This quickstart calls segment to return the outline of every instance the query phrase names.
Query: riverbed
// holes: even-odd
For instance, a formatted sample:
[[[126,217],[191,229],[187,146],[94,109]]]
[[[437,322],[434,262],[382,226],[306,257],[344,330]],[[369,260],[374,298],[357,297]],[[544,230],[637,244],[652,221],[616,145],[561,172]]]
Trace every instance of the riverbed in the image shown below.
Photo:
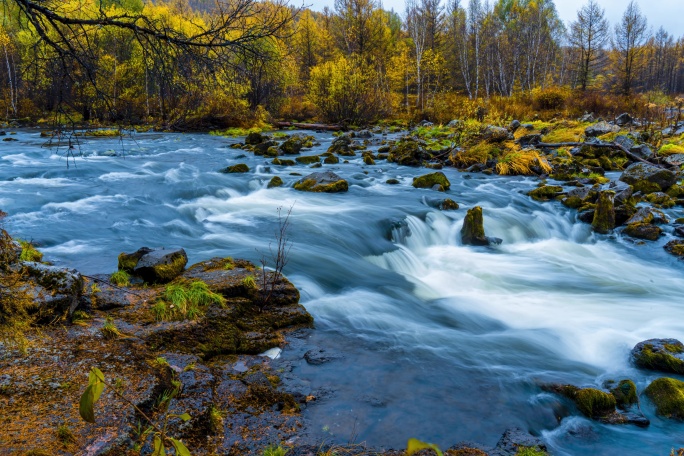
[[[312,438],[340,443],[364,441],[372,447],[400,448],[412,436],[447,447],[463,439],[493,446],[505,429],[517,426],[542,437],[555,455],[667,455],[673,447],[684,446],[684,424],[658,418],[645,399],[641,408],[652,421],[649,429],[593,423],[538,387],[544,381],[599,387],[607,380],[634,379],[640,391],[660,374],[637,370],[629,364],[629,351],[637,342],[651,338],[684,338],[684,264],[661,248],[672,236],[671,230],[657,242],[638,243],[618,234],[598,235],[559,202],[539,203],[525,195],[538,184],[537,178],[493,176],[443,169],[452,187],[445,193],[411,187],[412,178],[430,171],[380,161],[366,166],[360,154],[336,165],[323,165],[349,181],[348,193],[318,194],[297,192],[291,185],[312,170],[308,165],[273,166],[268,159],[228,146],[242,140],[201,134],[143,133],[131,138],[85,139],[67,161],[67,148],[47,147],[37,130],[24,130],[11,137],[19,141],[0,143],[0,209],[9,213],[3,224],[13,235],[34,242],[50,261],[90,274],[115,272],[118,253],[146,246],[184,247],[191,263],[222,255],[258,261],[269,257],[278,224],[277,208],[292,209],[289,233],[292,244],[285,274],[302,292],[301,302],[317,320],[310,344],[324,348],[336,359],[318,366],[298,361],[295,372],[315,389],[330,392],[303,411]],[[501,245],[486,247],[462,246],[459,234],[467,208],[483,206],[486,233],[504,240]],[[315,133],[318,145],[301,155],[323,154],[334,138],[331,133]],[[225,175],[218,170],[237,163],[248,164],[249,173]],[[462,207],[456,211],[439,211],[439,203],[448,196]],[[268,189],[267,184],[275,174],[284,179],[284,187]],[[284,347],[283,361],[300,359],[302,354]],[[684,216],[681,207],[666,211],[671,219]],[[400,180],[398,185],[385,184],[390,177]]]

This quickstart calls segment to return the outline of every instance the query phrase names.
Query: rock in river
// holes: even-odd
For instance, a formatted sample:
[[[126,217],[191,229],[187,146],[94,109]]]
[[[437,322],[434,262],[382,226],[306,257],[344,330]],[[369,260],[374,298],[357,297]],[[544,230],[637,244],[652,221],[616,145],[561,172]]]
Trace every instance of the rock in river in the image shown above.
[[[634,364],[639,367],[663,372],[684,375],[684,345],[678,339],[650,339],[639,343],[631,350],[631,358]]]
[[[304,177],[294,185],[295,189],[300,191],[317,192],[325,192],[329,193],[344,192],[348,191],[348,185],[347,181],[343,179],[335,173],[330,171],[313,173]]]
[[[177,277],[183,272],[188,260],[186,253],[183,248],[177,249],[152,249],[144,247],[131,254],[121,253],[118,258],[119,262],[119,270],[123,270],[143,279],[146,283],[165,283],[170,281]]]

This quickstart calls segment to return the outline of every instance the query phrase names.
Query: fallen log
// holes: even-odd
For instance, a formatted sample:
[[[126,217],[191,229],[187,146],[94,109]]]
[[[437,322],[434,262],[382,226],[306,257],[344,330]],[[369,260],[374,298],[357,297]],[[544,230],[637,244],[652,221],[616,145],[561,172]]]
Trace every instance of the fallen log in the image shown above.
[[[540,142],[533,144],[535,147],[542,148],[547,148],[551,149],[563,147],[577,147],[588,146],[598,148],[606,148],[619,150],[625,153],[631,160],[640,162],[665,168],[670,168],[670,166],[663,165],[662,163],[649,161],[637,156],[621,145],[616,143],[600,143],[596,144],[592,143],[575,142],[559,143],[546,143]]]
[[[293,127],[298,129],[309,130],[337,131],[345,130],[343,129],[345,128],[339,125],[315,124],[304,123],[284,122],[275,122],[275,126],[279,128],[289,128]]]

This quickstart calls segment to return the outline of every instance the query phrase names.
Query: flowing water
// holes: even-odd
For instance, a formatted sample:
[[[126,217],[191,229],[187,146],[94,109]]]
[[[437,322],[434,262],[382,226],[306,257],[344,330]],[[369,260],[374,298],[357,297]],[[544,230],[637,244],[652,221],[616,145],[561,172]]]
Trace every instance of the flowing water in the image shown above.
[[[652,423],[648,430],[630,426],[607,426],[581,418],[556,398],[539,390],[538,383],[550,381],[597,387],[609,379],[633,378],[641,390],[659,374],[632,369],[627,356],[635,343],[648,338],[672,337],[684,340],[684,267],[662,249],[671,232],[655,243],[635,243],[617,235],[598,236],[576,219],[576,212],[555,203],[536,203],[524,194],[539,183],[531,178],[487,176],[444,169],[453,186],[446,194],[412,188],[412,178],[427,171],[384,163],[365,167],[360,155],[338,165],[323,165],[350,181],[348,194],[301,194],[290,187],[299,177],[313,171],[302,165],[286,168],[272,166],[264,158],[226,147],[237,140],[198,134],[140,134],[133,140],[99,139],[83,142],[78,159],[67,168],[64,149],[40,147],[44,142],[35,131],[19,131],[16,142],[0,143],[0,207],[10,214],[4,225],[15,236],[34,241],[51,261],[90,273],[114,272],[117,254],[144,246],[185,247],[191,263],[217,255],[258,260],[268,250],[277,226],[276,208],[293,206],[290,233],[293,243],[285,273],[302,292],[302,302],[317,321],[311,342],[344,356],[321,366],[297,365],[296,372],[318,391],[333,391],[305,411],[314,437],[342,443],[352,439],[375,446],[402,447],[410,436],[447,446],[465,439],[493,446],[504,430],[515,425],[541,436],[556,454],[667,455],[672,447],[684,446],[684,424],[658,419],[646,400],[641,405]],[[483,206],[487,234],[504,240],[496,247],[461,246],[459,233],[467,207]],[[217,170],[242,161],[251,168],[247,174],[220,174]],[[446,196],[462,205],[459,211],[441,212],[436,206]],[[324,153],[334,136],[322,132],[312,153]],[[266,184],[275,173],[284,178],[285,188],[266,189]],[[681,208],[668,211],[670,218],[683,216]],[[398,178],[400,185],[385,185],[387,178]],[[284,349],[284,359],[301,356]]]

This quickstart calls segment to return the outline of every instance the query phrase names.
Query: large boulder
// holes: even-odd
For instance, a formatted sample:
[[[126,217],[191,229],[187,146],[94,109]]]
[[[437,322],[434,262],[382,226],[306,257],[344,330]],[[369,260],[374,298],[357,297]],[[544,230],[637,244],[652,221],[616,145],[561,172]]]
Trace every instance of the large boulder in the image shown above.
[[[659,378],[651,383],[645,390],[644,393],[655,405],[657,414],[665,417],[680,420],[684,420],[684,382],[673,378]]]
[[[475,206],[467,212],[461,231],[461,237],[463,245],[481,245],[500,244],[502,239],[488,237],[485,235],[482,208],[478,206]]]
[[[514,139],[514,137],[507,128],[489,125],[485,129],[483,135],[485,140],[496,143]]]
[[[635,190],[645,193],[651,193],[655,191],[665,191],[676,182],[677,176],[673,171],[656,166],[648,163],[638,162],[631,165],[623,172],[619,179],[621,181],[634,186]]]
[[[295,155],[299,153],[303,146],[303,142],[300,138],[296,137],[288,138],[288,139],[280,145],[279,149],[283,154],[288,155]]]
[[[590,126],[585,129],[585,135],[587,138],[601,136],[610,133],[619,131],[619,126],[611,125],[604,121],[602,121]]]
[[[423,145],[418,141],[412,138],[405,138],[392,146],[389,153],[388,161],[407,166],[421,166],[423,162],[432,158],[431,154],[423,148]]]
[[[623,113],[617,117],[615,121],[616,125],[620,126],[620,127],[629,125],[631,124],[633,120],[631,116],[627,113]]]
[[[294,189],[301,191],[335,193],[348,191],[348,182],[330,170],[325,172],[321,172],[313,173],[304,177],[296,183],[294,185]]]
[[[664,247],[666,251],[671,254],[684,259],[684,241],[680,240],[672,240],[667,243]]]
[[[634,224],[629,224],[624,228],[623,233],[633,238],[655,241],[659,239],[662,234],[662,229],[659,227],[651,224],[645,223],[632,223]]]
[[[684,375],[684,345],[678,339],[650,339],[639,343],[631,350],[631,357],[632,361],[637,367],[669,373]]]
[[[450,183],[446,176],[441,172],[436,172],[413,178],[413,186],[416,188],[433,188],[437,187],[441,191],[448,190],[450,187]]]
[[[182,248],[176,249],[168,249],[162,248],[154,249],[143,247],[137,251],[129,254],[125,253],[121,253],[118,258],[118,262],[119,270],[123,270],[138,277],[149,283],[167,283],[179,276],[183,272],[188,260],[186,252]]]
[[[260,133],[256,132],[251,132],[246,136],[245,143],[245,144],[250,145],[255,145],[260,144],[265,141],[265,139]]]
[[[614,197],[615,193],[612,191],[600,191],[596,208],[592,222],[592,229],[598,233],[606,234],[615,228],[616,222],[614,203]]]
[[[349,135],[342,135],[335,139],[327,150],[327,153],[340,155],[341,156],[356,156],[354,149],[358,149],[359,147],[352,139]]]
[[[71,315],[78,307],[83,288],[84,280],[80,273],[76,270],[47,265],[35,262],[25,262],[23,264],[30,279],[35,285],[34,290],[35,300],[38,305],[41,320],[47,320],[65,314]]]
[[[557,197],[562,194],[562,190],[563,190],[561,186],[550,186],[544,185],[537,188],[527,193],[530,197],[537,201],[548,201]]]

